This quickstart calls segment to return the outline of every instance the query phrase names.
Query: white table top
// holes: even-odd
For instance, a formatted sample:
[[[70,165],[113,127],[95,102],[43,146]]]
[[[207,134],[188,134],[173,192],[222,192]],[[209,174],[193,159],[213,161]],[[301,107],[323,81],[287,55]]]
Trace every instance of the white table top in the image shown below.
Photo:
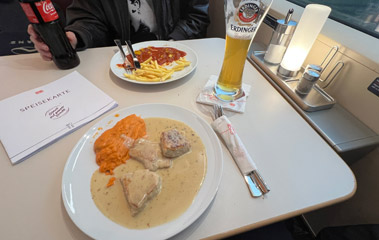
[[[173,238],[181,239],[219,238],[256,228],[348,199],[356,192],[356,182],[354,176],[346,164],[321,137],[317,134],[256,69],[246,62],[243,79],[244,83],[251,84],[251,91],[247,101],[246,111],[242,114],[226,112],[271,189],[270,193],[263,198],[252,198],[239,171],[227,149],[223,144],[224,160],[224,171],[218,192],[213,202],[205,213],[194,224]],[[222,65],[225,41],[221,39],[209,39],[181,41],[197,52],[199,61],[196,71],[183,79],[171,83],[158,85],[139,85],[123,81],[114,76],[109,67],[110,60],[117,50],[116,47],[90,49],[78,53],[82,63],[74,69],[66,70],[58,70],[52,62],[43,62],[38,54],[0,57],[0,69],[1,77],[0,100],[37,87],[58,79],[75,70],[81,74],[117,101],[119,105],[114,111],[137,104],[157,102],[177,105],[193,111],[210,123],[211,119],[207,112],[208,107],[196,103],[195,99],[210,75],[218,75]],[[19,164],[12,166],[4,149],[0,146],[0,189],[1,193],[0,216],[0,231],[3,239],[90,239],[71,220],[64,207],[61,195],[61,185],[63,169],[70,152],[81,137],[93,124],[104,117],[104,115],[51,145]]]

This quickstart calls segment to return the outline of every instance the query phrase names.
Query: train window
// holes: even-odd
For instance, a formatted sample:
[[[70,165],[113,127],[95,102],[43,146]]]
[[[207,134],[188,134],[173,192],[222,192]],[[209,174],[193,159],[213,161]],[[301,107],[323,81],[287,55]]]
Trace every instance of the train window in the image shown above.
[[[332,11],[329,17],[330,18],[341,23],[365,33],[379,39],[379,0],[359,0],[361,1],[353,0],[286,0],[289,2],[293,3],[302,7],[304,7],[308,4],[314,3],[326,5],[332,8]]]

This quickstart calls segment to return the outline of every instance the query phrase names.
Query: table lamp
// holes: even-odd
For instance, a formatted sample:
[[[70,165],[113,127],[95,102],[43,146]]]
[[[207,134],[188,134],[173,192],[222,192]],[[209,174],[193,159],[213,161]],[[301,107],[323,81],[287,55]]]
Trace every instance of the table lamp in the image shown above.
[[[288,78],[296,76],[309,52],[313,44],[321,30],[327,19],[331,11],[331,8],[327,6],[318,4],[310,4],[306,6],[306,7],[301,17],[292,39],[282,60],[278,69],[278,75],[281,77]]]

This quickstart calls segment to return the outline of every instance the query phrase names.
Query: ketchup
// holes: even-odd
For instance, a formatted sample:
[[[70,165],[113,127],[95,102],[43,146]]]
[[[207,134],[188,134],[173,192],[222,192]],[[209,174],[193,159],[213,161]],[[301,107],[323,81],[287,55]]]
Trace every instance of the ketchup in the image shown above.
[[[180,59],[182,57],[186,56],[186,53],[177,49],[170,47],[156,47],[148,46],[150,47],[140,49],[140,50],[135,51],[137,57],[140,62],[144,62],[149,58],[152,57],[153,62],[155,60],[157,61],[159,65],[170,64],[175,61]],[[128,55],[128,60],[132,62],[132,59],[130,55]]]

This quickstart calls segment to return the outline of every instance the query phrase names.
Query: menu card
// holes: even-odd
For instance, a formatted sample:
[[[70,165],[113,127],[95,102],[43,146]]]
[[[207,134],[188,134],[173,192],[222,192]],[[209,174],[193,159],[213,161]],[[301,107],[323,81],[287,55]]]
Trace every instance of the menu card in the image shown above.
[[[70,133],[108,111],[116,107],[117,103],[110,97],[77,72],[75,71],[55,81],[48,84],[22,93],[0,101],[0,110],[2,117],[0,125],[0,139],[12,163],[15,164],[27,158],[36,152],[49,144]]]

